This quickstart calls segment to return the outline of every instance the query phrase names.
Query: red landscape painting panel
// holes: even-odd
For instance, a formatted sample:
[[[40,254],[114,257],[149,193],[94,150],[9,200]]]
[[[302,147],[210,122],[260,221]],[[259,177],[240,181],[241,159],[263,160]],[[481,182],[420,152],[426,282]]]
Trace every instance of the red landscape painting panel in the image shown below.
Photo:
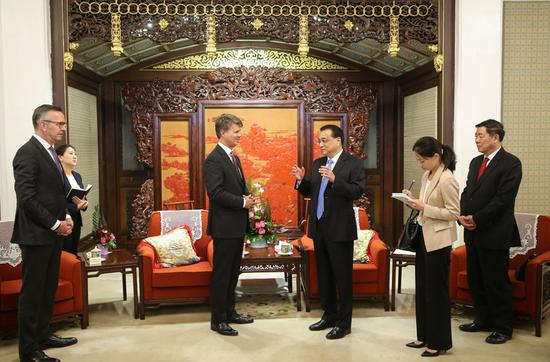
[[[298,155],[298,129],[299,109],[295,107],[286,108],[274,107],[249,107],[235,108],[231,107],[223,108],[206,106],[204,114],[205,126],[205,155],[209,154],[217,144],[214,121],[217,116],[224,113],[230,113],[239,117],[244,123],[240,145],[235,150],[240,158],[246,179],[252,178],[253,182],[259,182],[263,185],[265,190],[264,197],[270,201],[272,211],[273,221],[280,225],[298,225],[298,196],[294,188],[295,180],[291,173],[292,166],[297,163]]]
[[[161,164],[162,201],[162,206],[166,202],[178,202],[190,200],[189,157],[189,120],[177,120],[163,119],[161,122]]]

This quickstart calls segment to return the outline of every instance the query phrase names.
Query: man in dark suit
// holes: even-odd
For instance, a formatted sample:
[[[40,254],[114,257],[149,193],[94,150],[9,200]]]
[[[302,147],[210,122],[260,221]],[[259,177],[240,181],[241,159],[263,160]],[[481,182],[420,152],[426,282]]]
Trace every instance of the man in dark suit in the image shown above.
[[[364,192],[364,173],[362,161],[342,150],[343,132],[338,126],[326,125],[321,128],[318,142],[325,157],[321,157],[313,162],[311,174],[306,176],[304,167],[293,166],[292,173],[298,180],[295,187],[302,195],[311,197],[308,228],[308,237],[313,238],[317,264],[319,288],[321,302],[324,313],[322,319],[309,327],[310,330],[317,331],[332,327],[331,331],[326,335],[326,339],[340,339],[351,332],[352,300],[353,241],[357,238],[357,228],[353,205],[353,201],[359,198]]]
[[[58,361],[58,359],[49,357],[42,350],[54,347],[63,347],[77,343],[76,337],[62,338],[50,333],[49,324],[53,310],[58,283],[60,260],[63,238],[72,232],[73,222],[67,213],[62,169],[54,149],[54,144],[64,138],[66,127],[65,117],[60,107],[50,105],[42,105],[35,109],[32,119],[35,132],[32,138],[18,150],[13,161],[17,206],[13,233],[11,242],[19,244],[22,255],[22,286],[19,298],[19,353],[21,361]]]
[[[248,225],[248,211],[257,201],[249,192],[246,186],[243,172],[239,158],[233,153],[233,149],[239,144],[241,135],[242,121],[236,116],[229,114],[222,114],[215,120],[215,128],[219,143],[206,159],[204,173],[209,202],[209,208],[207,234],[213,237],[214,246],[213,269],[211,281],[211,329],[223,335],[234,336],[238,335],[238,331],[234,329],[227,323],[245,324],[254,322],[252,318],[238,314],[235,309],[235,290],[240,272],[243,244]]]
[[[515,201],[522,178],[522,169],[520,159],[504,150],[502,143],[505,133],[502,124],[494,120],[490,119],[476,125],[476,143],[478,150],[483,154],[471,160],[466,186],[461,196],[461,215],[458,220],[464,228],[464,236],[467,253],[467,268],[468,282],[475,308],[475,320],[471,323],[460,325],[460,329],[466,332],[493,331],[486,339],[486,343],[497,344],[504,343],[512,337],[513,327],[512,292],[511,284],[508,276],[509,248],[520,245],[520,237],[514,214]]]

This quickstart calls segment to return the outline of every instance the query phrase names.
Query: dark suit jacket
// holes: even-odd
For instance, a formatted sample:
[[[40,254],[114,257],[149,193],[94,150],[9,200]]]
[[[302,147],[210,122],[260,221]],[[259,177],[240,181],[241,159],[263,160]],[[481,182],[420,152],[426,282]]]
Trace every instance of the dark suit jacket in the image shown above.
[[[329,182],[325,191],[324,209],[327,226],[327,230],[330,230],[330,241],[351,242],[357,238],[357,230],[355,216],[353,208],[353,201],[359,198],[364,193],[365,181],[363,164],[361,160],[343,151],[333,169],[335,176],[334,183]],[[317,224],[316,215],[318,197],[322,178],[318,171],[321,166],[327,164],[327,157],[321,157],[313,162],[311,173],[302,180],[297,188],[298,191],[305,196],[311,197],[309,213],[308,236],[313,239],[315,237]]]
[[[218,144],[211,153],[207,157],[205,163],[205,179],[206,187],[209,198],[209,208],[207,234],[215,238],[242,238],[246,233],[248,225],[248,210],[243,207],[243,195],[248,195],[249,193],[244,180],[239,174],[225,151]],[[237,157],[237,163],[243,177],[245,177],[239,160]]]
[[[77,207],[71,200],[67,200],[67,208],[74,222],[74,227],[82,227],[82,220],[81,211]],[[77,171],[72,171],[72,174],[76,181],[79,186],[83,189],[84,187],[81,175]],[[72,188],[68,179],[64,177],[65,195],[67,195]]]
[[[520,238],[514,214],[515,199],[521,182],[522,174],[521,162],[517,157],[501,148],[488,165],[480,180],[476,182],[478,171],[485,155],[480,155],[472,160],[470,164],[466,187],[461,196],[461,215],[472,215],[477,226],[473,231],[464,230],[465,243],[469,244],[474,243],[487,249],[503,249],[520,245]]]
[[[35,137],[34,136],[18,150],[14,158],[13,163],[17,201],[17,207],[12,238],[11,242],[23,245],[53,245],[60,237],[50,228],[59,220],[64,220],[67,213],[64,182],[57,167],[49,153]]]

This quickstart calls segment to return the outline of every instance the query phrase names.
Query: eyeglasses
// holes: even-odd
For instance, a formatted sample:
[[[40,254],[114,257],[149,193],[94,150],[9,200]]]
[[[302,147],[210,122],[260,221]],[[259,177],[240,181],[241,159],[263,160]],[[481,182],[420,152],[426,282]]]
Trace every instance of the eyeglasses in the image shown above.
[[[60,128],[63,128],[67,126],[67,123],[66,122],[62,122],[49,120],[42,120],[42,121],[55,124],[56,125]]]
[[[334,139],[335,138],[328,138],[324,139],[319,139],[317,140],[317,144],[321,145],[322,144],[326,144],[330,141]]]

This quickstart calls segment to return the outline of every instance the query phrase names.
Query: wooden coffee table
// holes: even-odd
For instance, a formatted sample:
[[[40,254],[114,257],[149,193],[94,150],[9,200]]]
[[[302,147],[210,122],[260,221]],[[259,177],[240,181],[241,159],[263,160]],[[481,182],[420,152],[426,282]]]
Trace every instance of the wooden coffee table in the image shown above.
[[[301,254],[294,247],[292,255],[281,255],[276,253],[273,245],[268,245],[268,248],[253,248],[247,247],[246,249],[249,253],[243,256],[241,264],[241,272],[245,273],[256,272],[284,272],[288,279],[288,288],[289,292],[292,292],[292,274],[296,275],[296,301],[297,311],[301,311],[301,283],[300,279],[301,275]]]
[[[122,273],[123,300],[127,300],[126,274],[131,274],[133,282],[134,304],[134,319],[139,317],[138,299],[137,274],[138,261],[136,257],[126,249],[116,249],[106,256],[106,260],[102,261],[101,265],[90,265],[86,257],[86,253],[78,253],[79,257],[84,264],[86,272],[87,279],[97,277],[103,274],[112,273]],[[86,305],[88,305],[88,293],[87,283],[84,289]]]

